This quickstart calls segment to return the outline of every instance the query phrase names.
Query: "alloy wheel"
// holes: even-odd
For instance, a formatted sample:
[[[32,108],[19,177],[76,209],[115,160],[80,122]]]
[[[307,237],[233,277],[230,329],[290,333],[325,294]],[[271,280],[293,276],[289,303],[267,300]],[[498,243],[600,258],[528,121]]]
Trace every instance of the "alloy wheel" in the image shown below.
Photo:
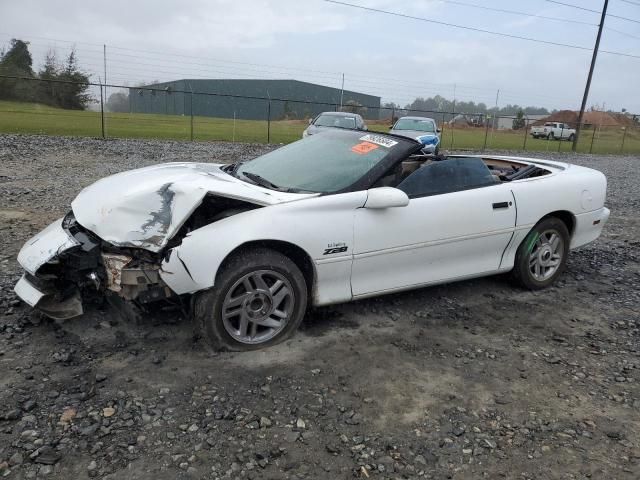
[[[528,263],[530,273],[536,281],[542,282],[553,276],[557,271],[562,263],[564,252],[564,241],[560,234],[555,230],[546,230],[542,233],[532,239],[529,249],[530,250]]]
[[[227,292],[222,307],[222,316],[224,328],[230,336],[239,342],[247,344],[257,344],[267,342],[279,334],[286,326],[292,314],[295,303],[295,293],[290,283],[284,275],[272,270],[259,270],[247,274],[238,279]]]

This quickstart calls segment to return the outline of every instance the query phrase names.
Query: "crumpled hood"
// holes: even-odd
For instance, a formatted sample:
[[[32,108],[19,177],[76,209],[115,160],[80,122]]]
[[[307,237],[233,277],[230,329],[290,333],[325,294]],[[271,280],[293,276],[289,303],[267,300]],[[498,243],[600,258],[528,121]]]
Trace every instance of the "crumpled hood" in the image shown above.
[[[241,200],[264,206],[299,199],[314,195],[274,191],[239,180],[220,170],[221,165],[204,163],[168,163],[124,172],[101,179],[83,190],[72,202],[72,209],[76,219],[81,225],[113,245],[124,247],[138,247],[154,252],[160,251],[201,203],[204,196],[210,193]]]

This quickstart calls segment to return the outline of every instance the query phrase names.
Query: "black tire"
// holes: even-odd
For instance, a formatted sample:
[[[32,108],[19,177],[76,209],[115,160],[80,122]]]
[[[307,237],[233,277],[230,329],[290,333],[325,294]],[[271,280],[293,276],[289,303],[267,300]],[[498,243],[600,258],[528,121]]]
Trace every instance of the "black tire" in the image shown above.
[[[216,351],[250,351],[268,347],[281,342],[292,336],[304,318],[307,304],[307,286],[304,276],[296,264],[286,256],[276,251],[266,248],[253,248],[239,253],[224,263],[216,279],[214,287],[197,295],[194,304],[194,320],[199,332]],[[229,290],[241,287],[237,283],[246,276],[257,272],[271,272],[284,278],[288,283],[292,297],[289,317],[281,330],[271,338],[259,343],[243,343],[230,334],[223,319],[223,306],[226,298],[234,292]]]
[[[550,132],[547,137],[547,140],[554,140],[555,138],[555,136],[553,132]]]
[[[556,217],[547,217],[534,226],[527,236],[519,246],[516,254],[514,268],[512,274],[514,278],[519,284],[528,289],[533,290],[543,289],[554,283],[564,270],[569,250],[570,236],[567,227],[563,221]],[[546,235],[546,232],[555,232],[561,239],[562,243],[558,250],[561,254],[557,268],[548,278],[538,279],[532,270],[531,262],[535,260],[532,254],[536,251],[537,241],[542,235]]]
[[[568,136],[568,141],[573,142],[575,138],[575,134],[570,134],[569,138]]]

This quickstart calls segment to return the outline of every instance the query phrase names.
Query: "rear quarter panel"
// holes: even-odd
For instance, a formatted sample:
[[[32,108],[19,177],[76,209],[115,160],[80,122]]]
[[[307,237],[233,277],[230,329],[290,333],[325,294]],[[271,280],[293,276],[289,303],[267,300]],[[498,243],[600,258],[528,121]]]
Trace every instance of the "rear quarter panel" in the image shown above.
[[[598,228],[588,232],[581,230],[588,227],[581,219],[595,216],[603,209],[606,195],[606,177],[599,171],[575,165],[567,165],[564,169],[542,177],[513,181],[511,185],[517,208],[516,230],[503,259],[502,268],[513,266],[517,248],[533,227],[544,217],[554,212],[561,211],[568,211],[573,217],[575,228],[572,236],[571,249],[586,243],[585,239],[589,237],[591,241],[599,235],[602,225]]]

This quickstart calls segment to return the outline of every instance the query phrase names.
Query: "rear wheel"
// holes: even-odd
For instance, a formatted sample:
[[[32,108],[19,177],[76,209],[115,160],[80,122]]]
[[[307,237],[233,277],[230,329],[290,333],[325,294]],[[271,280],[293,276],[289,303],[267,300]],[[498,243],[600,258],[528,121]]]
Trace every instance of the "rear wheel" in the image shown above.
[[[553,132],[550,132],[547,137],[548,140],[554,140],[555,138],[555,136]]]
[[[216,279],[216,285],[211,289],[198,295],[195,305],[194,316],[202,334],[214,349],[233,351],[255,350],[276,344],[290,337],[298,327],[305,315],[307,299],[307,287],[303,274],[294,262],[280,253],[266,248],[256,248],[237,255],[230,260]]]
[[[517,281],[527,288],[533,290],[545,288],[553,283],[560,275],[564,269],[569,249],[570,236],[565,223],[556,217],[549,217],[539,222],[531,231],[519,247],[516,256],[513,274]]]
[[[575,134],[570,134],[568,138],[568,141],[573,142],[575,138]]]

